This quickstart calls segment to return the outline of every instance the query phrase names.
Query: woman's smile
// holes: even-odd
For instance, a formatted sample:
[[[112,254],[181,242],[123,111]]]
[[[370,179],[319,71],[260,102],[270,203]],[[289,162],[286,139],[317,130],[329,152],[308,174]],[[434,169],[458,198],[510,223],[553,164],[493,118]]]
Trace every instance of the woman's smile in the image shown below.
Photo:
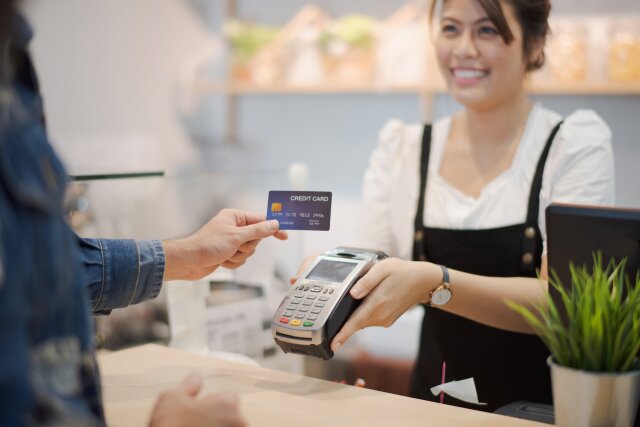
[[[461,86],[471,86],[475,85],[479,83],[489,76],[490,73],[489,70],[479,68],[465,67],[455,67],[450,69],[452,80],[456,85]]]

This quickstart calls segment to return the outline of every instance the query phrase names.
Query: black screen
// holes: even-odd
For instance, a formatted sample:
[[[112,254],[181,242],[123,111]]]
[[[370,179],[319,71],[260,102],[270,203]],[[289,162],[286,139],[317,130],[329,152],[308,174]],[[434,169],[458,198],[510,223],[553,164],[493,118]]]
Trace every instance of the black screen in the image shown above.
[[[571,287],[569,264],[573,263],[578,266],[593,266],[593,252],[600,251],[603,256],[603,262],[605,266],[612,258],[619,262],[623,258],[627,258],[626,272],[633,283],[640,269],[640,210],[610,208],[569,205],[550,205],[546,211],[548,262],[549,272],[555,271],[564,287]],[[553,287],[549,287],[555,302],[562,308],[560,297]]]
[[[358,264],[354,263],[337,261],[321,260],[306,277],[307,279],[318,280],[340,283],[344,280],[355,267]]]

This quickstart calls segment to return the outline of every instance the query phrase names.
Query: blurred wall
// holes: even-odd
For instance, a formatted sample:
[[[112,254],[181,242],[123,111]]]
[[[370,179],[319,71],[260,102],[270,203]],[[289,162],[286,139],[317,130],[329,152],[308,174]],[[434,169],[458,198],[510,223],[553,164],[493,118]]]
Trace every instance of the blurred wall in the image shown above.
[[[43,89],[50,136],[65,160],[71,174],[105,173],[110,172],[164,170],[170,178],[163,180],[137,180],[90,183],[94,213],[97,217],[99,234],[110,236],[151,237],[168,236],[186,232],[194,228],[193,212],[205,210],[207,197],[184,201],[185,188],[202,188],[202,196],[209,194],[211,183],[199,176],[186,174],[199,159],[198,150],[186,132],[180,112],[179,80],[186,66],[206,48],[215,42],[203,18],[184,2],[173,0],[58,0],[54,1],[34,0],[27,3],[27,14],[35,30],[32,51]],[[186,175],[182,180],[174,177]]]
[[[188,232],[219,207],[229,204],[263,210],[267,190],[290,188],[286,170],[292,162],[303,161],[310,166],[309,189],[334,191],[346,211],[333,218],[339,230],[350,230],[355,220],[363,174],[381,126],[391,117],[413,122],[420,119],[420,99],[415,95],[338,94],[306,96],[300,95],[240,95],[236,108],[239,141],[231,145],[225,139],[225,97],[207,96],[186,115],[180,83],[186,69],[208,49],[219,49],[224,2],[201,0],[59,0],[55,1],[30,0],[28,12],[36,29],[33,51],[43,85],[50,133],[69,163],[72,174],[117,169],[164,169],[170,178],[158,181],[93,185],[104,189],[96,201],[101,216],[113,211],[128,218],[126,225],[111,227],[104,225],[98,230],[102,234],[163,237]],[[637,140],[640,133],[640,96],[543,96],[538,98],[548,107],[566,114],[577,108],[593,108],[604,117],[613,130],[617,172],[617,200],[620,205],[640,207],[640,194],[633,185],[640,180],[640,145]],[[297,0],[254,1],[238,0],[238,15],[259,22],[284,23],[302,4]],[[598,1],[558,0],[553,4],[556,15],[640,13],[640,2],[633,0]],[[382,17],[399,7],[397,2],[388,0],[325,0],[317,2],[335,16],[356,10]],[[446,96],[439,96],[435,110],[436,118],[449,113],[456,107]],[[311,235],[308,240],[328,244],[327,236]],[[224,65],[216,62],[208,72],[219,75]]]

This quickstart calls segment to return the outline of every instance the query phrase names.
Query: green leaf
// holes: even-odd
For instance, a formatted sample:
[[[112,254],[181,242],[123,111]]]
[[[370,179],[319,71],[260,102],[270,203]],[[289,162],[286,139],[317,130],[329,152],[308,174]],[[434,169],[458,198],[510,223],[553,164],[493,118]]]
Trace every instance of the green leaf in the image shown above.
[[[593,267],[570,265],[571,287],[564,287],[555,271],[550,272],[549,287],[555,289],[560,297],[560,307],[557,306],[549,295],[544,304],[535,305],[531,308],[507,300],[507,305],[522,316],[549,349],[554,358],[559,364],[577,369],[605,372],[624,372],[638,368],[640,364],[638,357],[640,350],[640,272],[635,276],[634,286],[625,273],[626,258],[618,262],[613,259],[604,266],[601,253],[593,253]]]

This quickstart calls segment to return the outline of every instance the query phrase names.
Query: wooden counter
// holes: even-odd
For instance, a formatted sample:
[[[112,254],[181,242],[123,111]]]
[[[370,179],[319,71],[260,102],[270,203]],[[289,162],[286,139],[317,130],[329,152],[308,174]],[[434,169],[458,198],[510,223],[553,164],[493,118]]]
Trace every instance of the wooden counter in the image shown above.
[[[239,396],[243,415],[251,427],[263,427],[302,426],[309,427],[320,426],[377,427],[442,426],[541,427],[543,424],[448,406],[292,374],[240,364],[202,355],[193,354],[155,345],[147,345],[99,356],[99,362],[102,374],[105,406],[108,425],[112,427],[131,426],[145,426],[156,398],[162,390],[177,385],[189,372],[199,372],[205,379],[204,392],[231,392]]]

